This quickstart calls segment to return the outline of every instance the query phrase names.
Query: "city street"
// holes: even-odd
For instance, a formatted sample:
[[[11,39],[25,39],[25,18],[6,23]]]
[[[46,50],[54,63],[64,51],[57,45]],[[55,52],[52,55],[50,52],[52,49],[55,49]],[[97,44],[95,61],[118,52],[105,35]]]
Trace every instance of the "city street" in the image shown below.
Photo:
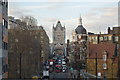
[[[108,1],[104,3],[104,1],[94,2],[87,1],[81,2],[80,0],[74,1],[76,0],[37,0],[25,1],[18,2],[22,0],[13,0],[12,2],[8,0],[0,0],[0,80],[8,79],[16,80],[20,79],[21,80],[27,79],[40,80],[80,80],[107,80],[109,79],[116,80],[120,78],[120,25],[118,24],[119,20],[117,15],[119,15],[120,6],[118,6],[118,1],[117,3],[113,2],[108,3]]]
[[[59,73],[51,73],[50,76],[50,80],[51,78],[54,79],[58,79],[63,78],[63,79],[67,78],[71,78],[71,77],[69,72],[61,73],[63,72]]]

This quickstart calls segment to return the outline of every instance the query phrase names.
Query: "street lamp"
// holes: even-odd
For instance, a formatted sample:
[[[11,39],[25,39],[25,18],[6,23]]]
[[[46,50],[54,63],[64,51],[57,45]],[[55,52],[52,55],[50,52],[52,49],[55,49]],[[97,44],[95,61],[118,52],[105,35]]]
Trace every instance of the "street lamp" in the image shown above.
[[[96,55],[96,80],[97,80],[97,71],[98,73],[97,68],[97,52]]]
[[[112,80],[113,80],[114,76],[113,75],[113,65],[114,63],[113,62],[115,58],[114,57],[113,55],[112,60]]]

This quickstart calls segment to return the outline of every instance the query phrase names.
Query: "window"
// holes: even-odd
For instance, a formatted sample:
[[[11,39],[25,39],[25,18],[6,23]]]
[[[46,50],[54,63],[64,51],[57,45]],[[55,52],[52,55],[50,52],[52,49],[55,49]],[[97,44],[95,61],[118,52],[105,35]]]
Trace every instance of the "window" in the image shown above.
[[[117,49],[119,49],[119,44],[117,44]]]
[[[117,42],[119,40],[117,35],[116,37],[115,35],[115,42]]]
[[[7,29],[8,27],[8,23],[5,19],[4,21],[4,24]]]
[[[93,42],[96,42],[97,41],[97,37],[92,37]]]
[[[112,40],[112,36],[109,36],[109,40]]]
[[[4,0],[3,0],[3,2],[7,2]]]
[[[108,40],[108,37],[106,36],[104,36],[104,40]]]
[[[103,65],[103,69],[107,69],[107,64],[105,62]]]
[[[8,44],[5,42],[3,42],[3,49],[7,50],[8,48]]]
[[[3,64],[3,73],[7,72],[8,71],[8,67],[6,63],[4,66]]]
[[[106,61],[107,59],[107,55],[103,55],[103,61]]]
[[[92,42],[92,40],[90,36],[89,38],[89,42]]]
[[[100,41],[103,41],[103,37],[100,37]]]
[[[3,17],[3,23],[2,21],[4,27],[5,25],[5,19]]]
[[[8,27],[8,23],[3,17],[3,22],[2,20],[3,26],[5,26],[7,29]]]

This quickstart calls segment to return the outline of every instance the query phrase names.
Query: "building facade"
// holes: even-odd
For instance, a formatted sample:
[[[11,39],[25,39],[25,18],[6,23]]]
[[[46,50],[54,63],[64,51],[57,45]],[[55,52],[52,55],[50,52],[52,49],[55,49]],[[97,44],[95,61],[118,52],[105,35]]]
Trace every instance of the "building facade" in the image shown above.
[[[110,27],[108,27],[108,33],[106,34],[97,34],[91,33],[93,34],[88,34],[88,39],[89,43],[88,47],[92,47],[90,45],[90,44],[94,45],[98,45],[99,47],[100,44],[104,44],[104,46],[105,46],[105,44],[109,43],[110,44],[114,44],[115,48],[116,49],[113,48],[115,50],[111,50],[115,52],[113,53],[108,53],[114,55],[110,57],[108,57],[110,58],[106,61],[111,64],[108,65],[110,68],[112,66],[112,64],[116,66],[113,67],[115,67],[114,71],[116,72],[112,74],[115,74],[115,77],[114,75],[112,76],[110,76],[110,75],[106,77],[110,78],[114,78],[119,76],[119,68],[120,70],[119,66],[120,56],[119,57],[120,53],[120,31],[119,33],[120,27],[113,27],[113,29],[110,29]],[[89,52],[91,51],[90,48],[88,48],[88,57],[91,53]],[[113,56],[114,57],[118,57],[114,59],[116,60],[114,61],[113,60]],[[108,47],[110,46],[107,46],[105,47],[103,47],[103,49]],[[109,50],[113,49],[111,48],[109,48]],[[97,51],[96,49],[96,52],[99,52],[99,50]],[[113,61],[114,62],[110,62],[111,61]],[[100,54],[102,54],[101,52]],[[109,65],[110,65],[111,65],[110,67]],[[95,58],[94,59],[95,61]],[[102,59],[101,60],[102,62]],[[109,72],[108,73],[109,75]]]
[[[32,78],[34,76],[38,76],[38,78],[41,74],[42,76],[43,66],[44,62],[47,60],[50,53],[49,44],[49,38],[46,33],[42,26],[38,26],[37,28],[35,27],[36,28],[31,28],[30,30],[22,28],[23,25],[16,26],[16,28],[13,27],[11,23],[17,24],[16,23],[16,20],[15,23],[13,22],[14,21],[10,22],[12,20],[9,20],[9,23],[10,29],[8,30],[9,34],[9,38],[8,42],[9,42],[8,50],[8,54],[9,62],[8,60],[9,65],[8,72],[8,78],[11,79],[11,78],[14,79],[21,79],[26,78],[24,79]],[[20,22],[19,24],[21,24]]]
[[[8,68],[7,70],[8,66],[8,46],[7,48],[8,42],[8,32],[7,31],[8,27],[7,23],[8,25],[8,4],[7,0],[2,1],[4,0],[0,0],[0,79],[5,78],[9,77],[8,76]]]
[[[85,28],[84,28],[82,23],[82,19],[80,16],[79,20],[79,24],[75,30],[73,31],[72,36],[72,42],[70,42],[70,50],[68,54],[69,54],[69,58],[70,64],[73,64],[74,63],[73,67],[77,69],[77,70],[84,69],[86,68],[84,67],[80,67],[83,65],[85,65],[85,60],[87,52],[87,32]]]
[[[110,79],[111,78],[118,78],[118,56],[116,56],[117,53],[116,52],[117,48],[116,50],[116,44],[108,42],[101,42],[103,43],[95,44],[89,44],[89,57],[88,55],[86,62],[87,60],[87,67],[86,71],[91,74],[97,76],[104,78]]]
[[[65,56],[66,52],[66,46],[65,42],[66,36],[65,29],[65,25],[63,28],[60,21],[58,21],[56,26],[55,28],[53,24],[53,37],[52,50],[53,54],[57,54],[55,53],[60,54],[64,54]]]

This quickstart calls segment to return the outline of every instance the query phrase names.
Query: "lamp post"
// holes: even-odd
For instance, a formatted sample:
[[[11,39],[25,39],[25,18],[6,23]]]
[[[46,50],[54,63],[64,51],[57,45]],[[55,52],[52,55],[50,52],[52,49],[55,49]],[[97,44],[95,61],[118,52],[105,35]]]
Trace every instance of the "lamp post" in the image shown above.
[[[96,80],[97,80],[97,71],[98,73],[97,68],[97,52],[96,55]]]
[[[112,58],[112,80],[113,80],[114,76],[113,75],[113,66],[114,62],[113,64],[114,59],[114,55]]]
[[[21,52],[20,54],[20,60],[19,58],[20,62],[20,68],[19,66],[20,70],[19,68],[20,72],[20,80],[21,78]]]

